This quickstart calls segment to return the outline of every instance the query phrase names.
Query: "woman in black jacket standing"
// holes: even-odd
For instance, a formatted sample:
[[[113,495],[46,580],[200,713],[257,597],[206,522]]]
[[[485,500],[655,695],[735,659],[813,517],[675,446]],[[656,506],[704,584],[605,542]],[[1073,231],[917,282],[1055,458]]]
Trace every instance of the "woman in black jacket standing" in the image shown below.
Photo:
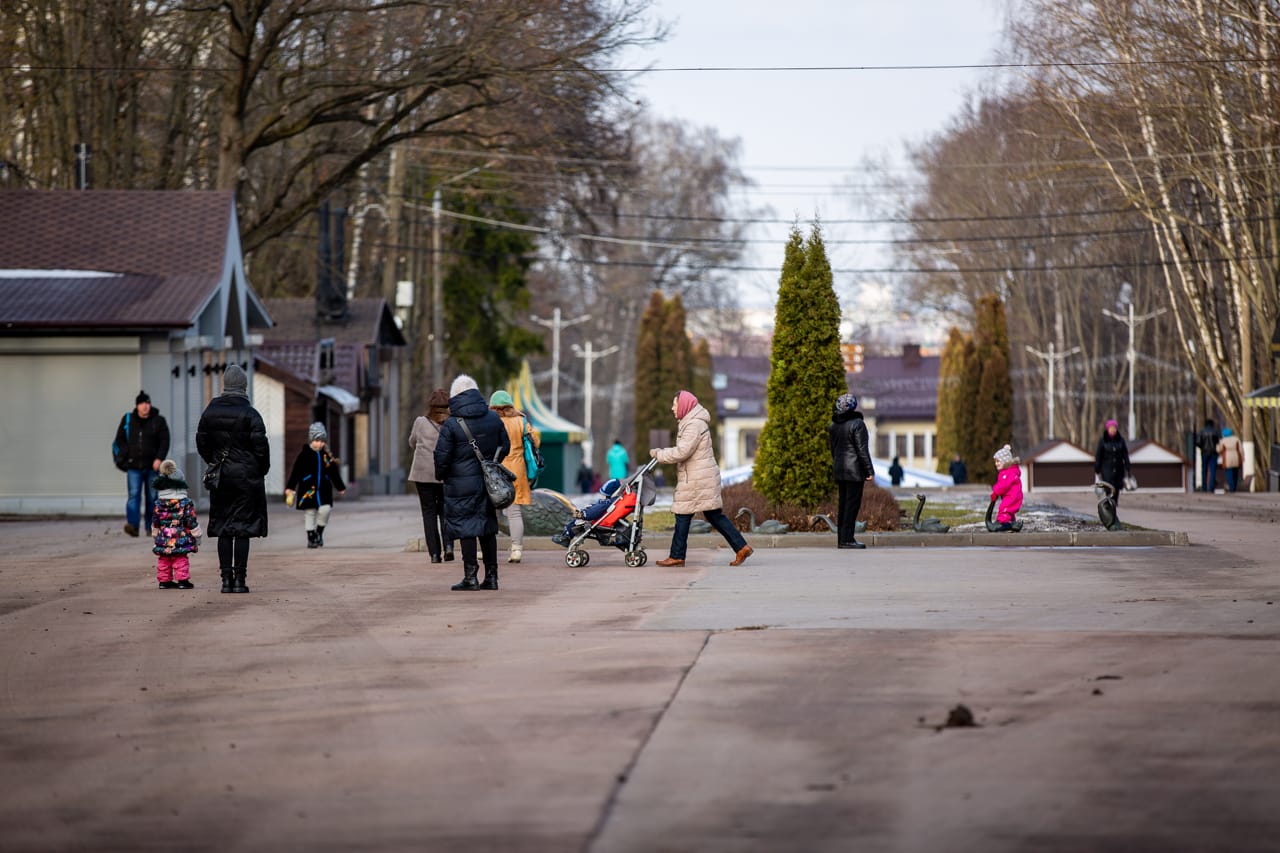
[[[455,378],[450,388],[449,406],[451,415],[442,425],[433,455],[436,477],[444,483],[444,520],[448,537],[459,541],[463,559],[464,579],[452,586],[452,590],[498,589],[497,550],[498,523],[495,509],[486,492],[480,464],[459,419],[463,419],[483,458],[503,460],[511,449],[506,428],[497,413],[490,409],[474,380],[469,375],[461,374]],[[483,581],[478,583],[477,542],[484,561],[485,571]]]
[[[1099,440],[1095,454],[1095,475],[1098,479],[1111,485],[1113,489],[1112,498],[1116,506],[1126,478],[1131,475],[1130,460],[1125,439],[1119,432],[1117,420],[1113,419],[1106,421],[1103,433]]]
[[[835,403],[833,420],[829,427],[829,439],[833,460],[833,475],[838,487],[838,507],[837,540],[839,549],[862,549],[866,546],[856,540],[856,520],[859,513],[865,483],[874,479],[874,469],[869,453],[869,435],[863,416],[857,409],[857,398],[847,393],[840,396]]]
[[[270,454],[264,423],[259,413],[249,404],[247,376],[240,366],[233,363],[224,370],[222,381],[223,393],[210,402],[199,421],[196,438],[198,452],[207,465],[221,460],[220,486],[210,492],[208,535],[217,538],[223,593],[247,593],[246,577],[250,538],[268,536],[267,507],[264,478],[270,467]]]

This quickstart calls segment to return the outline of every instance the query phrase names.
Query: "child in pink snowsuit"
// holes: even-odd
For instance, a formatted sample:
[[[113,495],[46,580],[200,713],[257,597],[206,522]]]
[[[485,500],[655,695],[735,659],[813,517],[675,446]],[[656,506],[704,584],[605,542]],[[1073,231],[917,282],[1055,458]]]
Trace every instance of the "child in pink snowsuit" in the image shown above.
[[[1010,445],[1006,444],[993,455],[998,472],[996,482],[992,489],[991,500],[1000,499],[996,520],[1001,531],[1017,531],[1022,528],[1022,524],[1016,520],[1016,513],[1020,510],[1023,500],[1023,491],[1020,476],[1020,459],[1013,456]]]
[[[192,589],[195,585],[190,581],[189,554],[198,551],[199,539],[202,535],[195,508],[187,493],[188,486],[181,471],[173,460],[163,460],[153,486],[156,492],[153,529],[154,537],[153,551],[157,555],[157,580],[160,589]]]

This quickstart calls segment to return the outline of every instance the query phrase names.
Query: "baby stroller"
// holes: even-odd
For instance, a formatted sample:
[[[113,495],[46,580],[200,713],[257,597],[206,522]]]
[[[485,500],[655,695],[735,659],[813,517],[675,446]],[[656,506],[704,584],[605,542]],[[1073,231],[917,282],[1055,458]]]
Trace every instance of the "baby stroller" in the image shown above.
[[[613,495],[604,515],[594,521],[579,520],[566,546],[565,564],[571,568],[583,567],[589,563],[590,555],[583,547],[586,540],[591,539],[602,545],[616,547],[624,552],[624,563],[629,567],[638,567],[647,563],[647,555],[641,543],[644,508],[653,504],[656,498],[656,487],[651,472],[657,464],[657,460],[651,460],[624,481]]]

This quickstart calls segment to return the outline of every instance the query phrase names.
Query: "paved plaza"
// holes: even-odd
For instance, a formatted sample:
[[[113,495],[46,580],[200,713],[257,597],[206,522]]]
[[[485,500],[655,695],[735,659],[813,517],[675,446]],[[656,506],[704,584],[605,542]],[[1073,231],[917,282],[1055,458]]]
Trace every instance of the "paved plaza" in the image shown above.
[[[451,593],[461,563],[434,565],[404,545],[422,532],[414,496],[341,502],[319,550],[306,550],[300,513],[273,507],[270,538],[253,542],[247,595],[220,595],[213,547],[192,558],[194,591],[157,591],[148,543],[121,534],[121,519],[0,520],[0,850],[417,851],[975,851],[1280,851],[1280,495],[1124,495],[1121,518],[1149,530],[1185,533],[1189,544],[1052,547],[972,544],[838,551],[831,536],[761,541],[747,564],[731,569],[725,548],[695,547],[685,569],[656,568],[666,542],[652,536],[648,566],[627,569],[619,552],[593,546],[591,565],[572,571],[551,543],[532,543],[521,565],[503,565],[499,592]],[[1053,496],[1064,507],[1090,513],[1091,494]]]

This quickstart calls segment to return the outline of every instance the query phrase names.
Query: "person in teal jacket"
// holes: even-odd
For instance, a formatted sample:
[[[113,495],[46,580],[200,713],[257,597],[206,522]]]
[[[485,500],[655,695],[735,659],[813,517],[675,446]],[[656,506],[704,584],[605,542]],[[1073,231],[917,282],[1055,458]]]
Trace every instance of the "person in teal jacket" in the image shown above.
[[[606,454],[606,461],[611,479],[623,480],[627,477],[629,465],[629,456],[620,439],[616,439]]]

